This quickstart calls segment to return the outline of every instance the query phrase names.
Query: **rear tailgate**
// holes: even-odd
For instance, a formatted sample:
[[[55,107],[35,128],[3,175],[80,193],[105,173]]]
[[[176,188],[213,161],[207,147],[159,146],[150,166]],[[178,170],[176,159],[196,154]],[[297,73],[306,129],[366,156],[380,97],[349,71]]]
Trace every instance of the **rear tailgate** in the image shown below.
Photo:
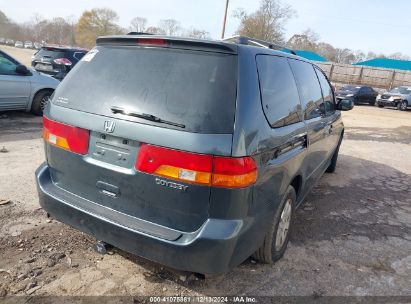
[[[53,75],[59,73],[61,70],[61,65],[55,63],[54,61],[55,59],[64,58],[65,54],[64,50],[58,48],[48,47],[43,47],[36,53],[32,62],[32,66],[37,70],[45,73]]]
[[[178,181],[142,172],[136,169],[136,162],[142,146],[146,144],[191,152],[194,156],[205,154],[230,156],[231,149],[236,97],[237,71],[237,58],[235,54],[175,48],[107,45],[99,46],[81,60],[56,90],[53,100],[53,105],[46,114],[49,119],[90,130],[88,153],[79,155],[48,145],[46,151],[54,183],[63,189],[118,212],[181,231],[189,232],[197,230],[208,218],[210,186]],[[136,112],[154,115],[177,125],[148,120],[128,115]],[[113,106],[125,109],[122,114],[112,110]]]

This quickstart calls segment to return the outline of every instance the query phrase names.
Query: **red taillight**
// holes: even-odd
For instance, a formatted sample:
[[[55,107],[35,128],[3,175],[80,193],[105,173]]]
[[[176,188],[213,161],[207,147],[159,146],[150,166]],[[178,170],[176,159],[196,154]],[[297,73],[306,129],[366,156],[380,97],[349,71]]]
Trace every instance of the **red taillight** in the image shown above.
[[[211,156],[211,155],[198,154],[159,147],[146,144],[142,144],[139,150],[135,168],[140,171],[184,182],[203,185],[233,188],[239,188],[248,186],[255,183],[257,176],[257,169],[254,160],[250,157],[235,158]]]
[[[51,120],[44,116],[43,117],[43,136],[44,140],[53,145],[66,150],[83,155],[87,154],[89,145],[89,131],[85,129],[80,128],[68,125]]]
[[[154,146],[146,144],[142,144],[139,149],[138,156],[135,168],[140,171],[148,173],[184,181],[191,183],[205,184],[209,184],[211,179],[212,163],[212,156],[185,152]]]
[[[147,38],[140,38],[138,39],[137,40],[137,44],[141,45],[145,45],[162,46],[166,46],[168,45],[167,41],[163,39]]]
[[[54,59],[54,61],[56,64],[60,64],[68,66],[71,66],[72,64],[72,63],[69,59],[65,58],[56,58],[58,59]]]
[[[217,186],[235,188],[247,186],[255,183],[257,176],[257,169],[256,165],[254,161],[251,157],[233,158],[225,157],[214,157],[214,167],[212,185]]]

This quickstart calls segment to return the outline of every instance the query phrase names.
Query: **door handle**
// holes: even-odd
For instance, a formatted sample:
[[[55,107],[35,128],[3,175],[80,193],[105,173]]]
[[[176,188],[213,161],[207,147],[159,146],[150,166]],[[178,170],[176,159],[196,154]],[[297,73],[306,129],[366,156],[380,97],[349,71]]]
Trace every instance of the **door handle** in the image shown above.
[[[324,127],[324,133],[327,134],[331,134],[333,132],[333,128],[332,124],[326,124]]]

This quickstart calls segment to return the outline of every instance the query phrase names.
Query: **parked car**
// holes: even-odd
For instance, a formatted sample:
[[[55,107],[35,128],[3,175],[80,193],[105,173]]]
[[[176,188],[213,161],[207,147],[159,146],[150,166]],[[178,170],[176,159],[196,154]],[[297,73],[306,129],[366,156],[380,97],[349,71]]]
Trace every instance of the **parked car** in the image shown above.
[[[13,46],[14,44],[14,40],[10,39],[6,39],[6,45],[8,45]]]
[[[389,106],[391,107],[395,107],[399,110],[403,111],[407,110],[407,108],[411,106],[411,87],[403,86],[399,86],[401,87],[396,87],[392,89],[388,92],[381,94],[377,96],[377,100],[376,102],[379,107]]]
[[[24,48],[31,48],[29,49],[33,48],[33,42],[29,41],[25,41],[24,46]]]
[[[300,57],[272,49],[246,46],[244,37],[236,43],[153,36],[124,35],[98,38],[96,47],[83,58],[57,89],[43,116],[46,162],[37,169],[36,175],[41,207],[54,218],[124,250],[177,269],[208,274],[226,272],[252,255],[262,262],[271,263],[282,257],[287,246],[296,208],[325,171],[332,172],[336,169],[337,158],[344,131],[340,110],[353,108],[352,100],[343,100],[337,106],[331,85],[320,68]]]
[[[77,63],[87,52],[87,50],[79,48],[59,47],[43,46],[34,56],[32,61],[32,65],[35,69],[39,71],[50,75],[57,79],[62,80],[70,71]]]
[[[15,110],[20,110],[31,111],[38,115],[42,115],[42,111],[48,102],[51,95],[60,82],[49,76],[41,74],[33,69],[29,69],[13,58],[2,51],[0,51],[0,111]]]
[[[16,41],[14,45],[15,47],[19,48],[23,48],[24,46],[23,42],[21,41]]]
[[[362,86],[346,85],[336,92],[336,96],[337,100],[346,99],[351,99],[354,103],[355,104],[364,104],[375,105],[376,99],[378,92],[373,89],[372,87],[366,86]]]
[[[5,43],[6,45],[6,39],[1,37],[0,38],[0,44],[4,45]]]
[[[38,50],[39,49],[44,45],[40,44],[42,43],[34,42],[34,48]]]

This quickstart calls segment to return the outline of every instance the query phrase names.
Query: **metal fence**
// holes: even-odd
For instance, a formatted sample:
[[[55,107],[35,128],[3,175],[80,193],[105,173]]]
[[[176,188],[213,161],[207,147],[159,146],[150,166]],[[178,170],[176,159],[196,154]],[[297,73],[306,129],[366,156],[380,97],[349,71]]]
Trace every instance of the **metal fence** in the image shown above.
[[[316,62],[316,64],[322,68],[332,82],[336,83],[347,84],[365,85],[377,88],[388,89],[397,86],[411,86],[411,71],[396,70],[390,69],[344,64],[331,63],[327,62]]]

